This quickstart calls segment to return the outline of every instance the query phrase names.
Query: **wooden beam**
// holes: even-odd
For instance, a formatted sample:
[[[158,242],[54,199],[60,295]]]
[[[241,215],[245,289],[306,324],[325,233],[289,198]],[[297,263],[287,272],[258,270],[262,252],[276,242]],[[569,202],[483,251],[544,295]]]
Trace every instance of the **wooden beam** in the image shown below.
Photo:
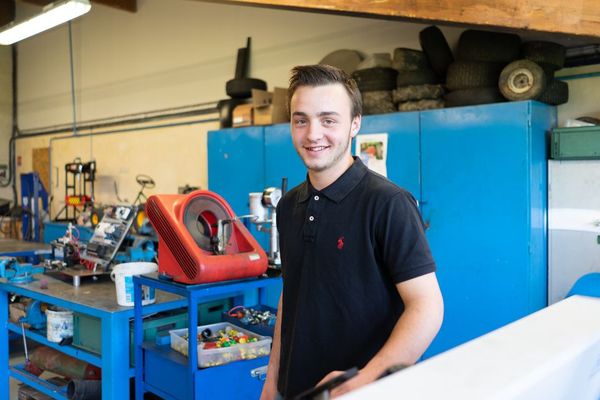
[[[600,1],[596,0],[232,0],[227,3],[265,6],[310,11],[345,13],[353,15],[424,21],[444,24],[477,25],[483,27],[502,27],[521,30],[547,32],[600,38]]]
[[[137,12],[137,0],[91,0],[95,3],[101,4],[122,10],[134,13]]]

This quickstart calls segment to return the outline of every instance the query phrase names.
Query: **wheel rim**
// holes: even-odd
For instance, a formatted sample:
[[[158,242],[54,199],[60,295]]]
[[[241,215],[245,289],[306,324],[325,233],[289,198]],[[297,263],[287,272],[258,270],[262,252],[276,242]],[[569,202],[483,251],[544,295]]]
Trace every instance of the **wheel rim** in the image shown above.
[[[533,73],[528,69],[524,68],[520,68],[511,72],[508,79],[508,86],[509,90],[515,93],[520,94],[524,93],[528,91],[533,87],[534,83],[534,78]]]

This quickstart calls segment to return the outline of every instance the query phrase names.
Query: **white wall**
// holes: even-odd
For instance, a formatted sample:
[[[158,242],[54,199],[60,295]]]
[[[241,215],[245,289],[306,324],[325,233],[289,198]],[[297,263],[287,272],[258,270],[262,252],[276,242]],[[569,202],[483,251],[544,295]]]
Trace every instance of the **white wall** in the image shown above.
[[[286,86],[290,68],[298,64],[316,63],[329,52],[342,48],[351,48],[366,52],[392,51],[396,47],[419,48],[418,33],[423,25],[341,16],[307,13],[182,0],[138,0],[139,11],[134,14],[95,4],[89,13],[73,23],[76,86],[77,90],[77,120],[87,120],[163,108],[213,101],[226,97],[224,88],[227,80],[233,78],[237,49],[245,46],[247,36],[252,36],[251,76],[267,80],[270,86]],[[24,129],[60,124],[72,121],[67,26],[62,26],[19,43],[19,126]],[[460,31],[455,28],[443,29],[453,42]]]

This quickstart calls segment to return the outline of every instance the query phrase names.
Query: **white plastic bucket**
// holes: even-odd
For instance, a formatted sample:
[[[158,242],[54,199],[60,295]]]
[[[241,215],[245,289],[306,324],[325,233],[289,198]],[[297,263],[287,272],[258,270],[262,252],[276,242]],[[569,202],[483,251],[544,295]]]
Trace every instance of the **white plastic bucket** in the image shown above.
[[[133,276],[151,273],[158,271],[158,266],[156,263],[146,262],[131,262],[116,265],[112,270],[111,275],[111,279],[115,282],[117,302],[120,306],[134,306],[134,295]],[[142,305],[151,304],[155,302],[155,291],[152,287],[142,286]]]
[[[53,309],[49,308],[46,310],[47,322],[47,339],[51,342],[59,343],[65,338],[71,338],[73,335],[73,312],[65,309],[57,308]]]

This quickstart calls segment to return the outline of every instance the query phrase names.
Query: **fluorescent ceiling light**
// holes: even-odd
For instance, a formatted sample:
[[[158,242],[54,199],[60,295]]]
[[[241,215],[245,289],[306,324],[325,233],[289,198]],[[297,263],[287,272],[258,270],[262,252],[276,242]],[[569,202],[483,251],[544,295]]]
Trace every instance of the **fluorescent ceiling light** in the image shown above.
[[[89,0],[62,0],[50,4],[44,7],[42,13],[17,24],[13,23],[8,24],[0,30],[0,45],[9,45],[64,23],[80,16],[88,12],[91,7]]]

